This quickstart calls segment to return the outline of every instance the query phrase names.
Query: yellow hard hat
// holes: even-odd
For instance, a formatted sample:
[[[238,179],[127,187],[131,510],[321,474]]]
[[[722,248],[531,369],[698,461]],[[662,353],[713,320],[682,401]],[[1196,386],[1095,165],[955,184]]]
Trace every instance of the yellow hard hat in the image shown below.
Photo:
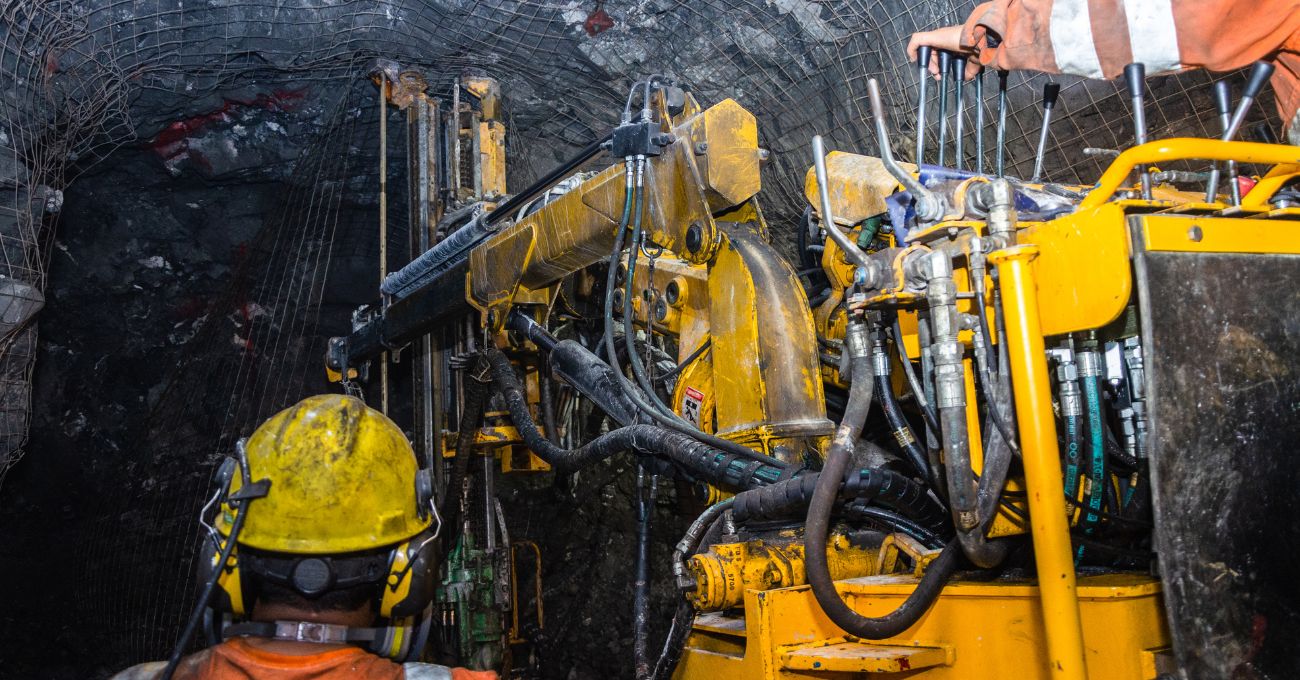
[[[251,480],[270,479],[269,493],[248,505],[248,516],[236,542],[248,547],[282,553],[320,555],[354,552],[402,543],[430,527],[417,488],[417,461],[411,446],[395,423],[357,398],[340,395],[321,395],[308,398],[266,420],[248,439],[245,453]],[[224,505],[215,525],[227,537],[234,519],[234,509]],[[234,495],[242,484],[241,475],[235,474],[229,492]]]

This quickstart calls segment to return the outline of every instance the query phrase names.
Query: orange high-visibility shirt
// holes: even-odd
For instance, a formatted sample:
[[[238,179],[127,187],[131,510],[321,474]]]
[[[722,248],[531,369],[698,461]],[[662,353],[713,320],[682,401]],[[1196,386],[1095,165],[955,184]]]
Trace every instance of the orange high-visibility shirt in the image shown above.
[[[1262,59],[1273,60],[1277,67],[1272,79],[1279,111],[1294,144],[1300,141],[1300,27],[1300,2],[1279,0],[996,0],[978,5],[964,25],[963,43],[977,50],[982,64],[1002,70],[1024,69],[1115,79],[1129,63],[1144,63],[1148,76],[1197,67],[1217,71],[1235,70]],[[1214,116],[1208,97],[1204,114]]]
[[[428,664],[398,664],[356,647],[332,647],[311,655],[288,655],[260,649],[240,637],[182,659],[173,680],[401,680],[448,677],[452,680],[497,680],[497,674],[490,671],[472,671],[461,668],[448,669]],[[161,675],[166,662],[154,662],[135,666],[114,676],[113,680],[153,680]]]

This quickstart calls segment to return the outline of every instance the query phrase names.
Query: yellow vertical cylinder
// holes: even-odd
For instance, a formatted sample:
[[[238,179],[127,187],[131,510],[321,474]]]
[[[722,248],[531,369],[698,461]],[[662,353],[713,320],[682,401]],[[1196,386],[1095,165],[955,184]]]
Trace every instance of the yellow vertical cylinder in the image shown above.
[[[1040,324],[1036,285],[1029,263],[1038,253],[1037,246],[1021,245],[991,253],[988,261],[998,267],[1004,309],[1011,374],[1028,495],[1032,534],[1047,643],[1051,677],[1062,680],[1085,680],[1086,671],[1072,554],[1063,502],[1064,494],[1055,423],[1050,397],[1049,376]]]

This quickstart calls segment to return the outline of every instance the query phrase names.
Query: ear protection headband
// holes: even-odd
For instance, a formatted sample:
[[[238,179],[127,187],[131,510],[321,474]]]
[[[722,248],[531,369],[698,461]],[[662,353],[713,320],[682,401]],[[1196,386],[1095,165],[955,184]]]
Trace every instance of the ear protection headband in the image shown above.
[[[235,545],[222,572],[216,576],[217,587],[210,602],[209,640],[221,640],[223,612],[237,619],[245,617],[251,610],[247,574],[290,588],[309,599],[337,589],[372,583],[380,585],[378,615],[392,624],[364,637],[371,651],[398,660],[404,659],[411,652],[418,654],[420,645],[411,650],[412,639],[426,635],[430,605],[435,594],[438,553],[433,548],[441,527],[434,500],[432,479],[429,470],[419,470],[416,476],[416,495],[420,516],[434,516],[434,525],[383,554],[343,557],[266,555],[250,552],[241,555]],[[229,489],[235,471],[241,467],[235,459],[227,457],[214,477],[218,490],[205,506],[200,516],[200,523],[209,530],[198,562],[199,582],[204,584],[212,577],[227,539],[204,520],[210,508],[231,499]]]

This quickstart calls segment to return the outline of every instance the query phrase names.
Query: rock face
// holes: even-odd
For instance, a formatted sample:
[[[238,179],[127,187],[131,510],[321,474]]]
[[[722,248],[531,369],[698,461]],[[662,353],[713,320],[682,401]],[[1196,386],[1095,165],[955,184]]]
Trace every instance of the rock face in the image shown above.
[[[46,0],[6,3],[0,66],[0,282],[23,284],[46,302],[34,321],[0,342],[0,636],[7,640],[0,677],[101,678],[130,663],[166,655],[193,601],[197,515],[208,493],[211,464],[261,419],[306,394],[327,390],[320,367],[325,338],[346,331],[354,307],[373,301],[378,281],[375,90],[362,77],[375,55],[419,69],[440,93],[467,67],[500,79],[508,119],[511,186],[522,186],[615,123],[631,83],[650,72],[678,78],[705,104],[731,96],[758,115],[762,144],[773,152],[764,170],[764,207],[775,239],[789,247],[800,215],[810,135],[827,134],[833,148],[866,152],[875,147],[865,100],[867,76],[881,76],[899,156],[910,156],[915,79],[900,50],[911,30],[957,20],[970,3],[855,0],[849,2],[684,0],[530,2],[521,0],[229,1],[187,3]],[[548,622],[539,655],[544,678],[627,677],[630,673],[629,566],[633,552],[632,471],[616,461],[559,488],[546,478],[506,482],[502,497],[512,536],[542,543]],[[1127,103],[1112,84],[1065,80],[1047,163],[1049,178],[1092,180],[1099,161],[1082,155],[1083,146],[1118,147],[1129,140]],[[1152,135],[1198,134],[1209,101],[1186,94],[1208,79],[1195,75],[1152,80]],[[1023,173],[1031,165],[1041,79],[1012,76],[1009,167]],[[401,147],[397,116],[390,123],[390,243],[406,243]],[[683,524],[665,491],[655,529],[654,564],[662,565]],[[655,646],[673,594],[662,570],[655,577]],[[30,454],[5,474],[23,449],[31,420]]]

